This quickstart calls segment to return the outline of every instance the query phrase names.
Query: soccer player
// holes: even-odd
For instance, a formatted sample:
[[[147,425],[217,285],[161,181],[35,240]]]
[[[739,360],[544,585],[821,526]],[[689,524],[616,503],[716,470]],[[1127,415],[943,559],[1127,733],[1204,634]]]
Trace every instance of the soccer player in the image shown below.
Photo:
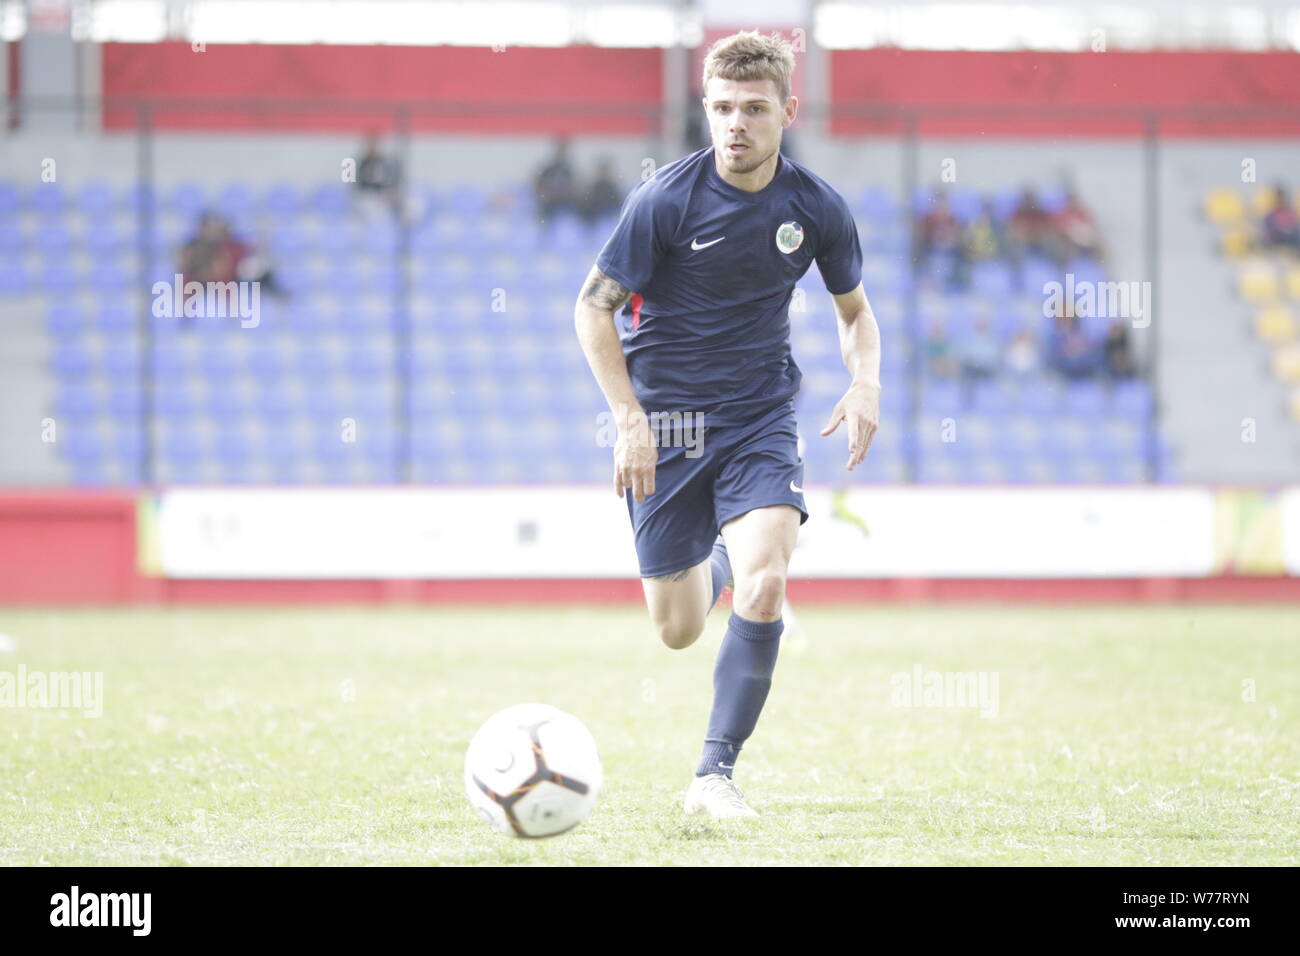
[[[733,608],[714,669],[714,695],[702,756],[685,799],[685,811],[720,818],[756,816],[731,778],[737,755],[754,730],[770,689],[781,632],[787,568],[800,526],[807,518],[793,402],[802,375],[790,353],[788,309],[796,283],[815,260],[836,308],[842,355],[852,382],[820,433],[826,437],[846,422],[849,471],[863,460],[879,423],[879,331],[860,281],[862,257],[854,220],[844,200],[820,178],[779,154],[782,133],[795,119],[798,99],[789,93],[795,57],[788,41],[746,30],[715,42],[704,61],[705,105],[713,144],[663,167],[632,190],[623,205],[619,221],[590,271],[575,308],[577,337],[619,428],[614,453],[614,487],[627,502],[649,614],[661,640],[671,649],[685,649],[697,639],[724,586],[733,586]]]

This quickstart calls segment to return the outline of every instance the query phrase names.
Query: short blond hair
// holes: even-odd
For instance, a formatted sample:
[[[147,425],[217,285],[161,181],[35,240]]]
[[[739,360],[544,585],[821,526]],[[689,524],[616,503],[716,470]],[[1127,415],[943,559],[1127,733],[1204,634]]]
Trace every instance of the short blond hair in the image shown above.
[[[790,98],[791,77],[795,67],[795,58],[792,45],[777,33],[764,36],[753,30],[736,33],[719,39],[711,47],[704,61],[703,80],[706,91],[709,78],[718,77],[735,81],[771,80],[775,83],[782,105]]]

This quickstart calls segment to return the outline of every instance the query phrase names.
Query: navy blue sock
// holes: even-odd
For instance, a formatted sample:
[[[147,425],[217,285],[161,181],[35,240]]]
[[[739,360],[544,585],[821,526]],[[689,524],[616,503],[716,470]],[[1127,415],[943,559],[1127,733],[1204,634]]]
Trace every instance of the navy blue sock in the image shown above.
[[[768,694],[779,648],[779,639],[784,626],[781,618],[771,622],[755,622],[739,617],[733,610],[714,669],[714,697],[702,756],[696,776],[720,772],[730,778],[739,751],[754,730]]]
[[[721,593],[731,577],[731,568],[729,558],[724,541],[721,537],[714,544],[710,559],[712,582],[712,599],[710,605],[710,609],[716,604]]]

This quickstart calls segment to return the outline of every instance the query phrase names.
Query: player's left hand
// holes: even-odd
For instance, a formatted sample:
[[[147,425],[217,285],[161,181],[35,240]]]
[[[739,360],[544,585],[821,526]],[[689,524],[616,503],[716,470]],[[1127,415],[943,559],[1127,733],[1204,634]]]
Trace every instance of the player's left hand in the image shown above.
[[[826,425],[819,433],[824,437],[834,432],[841,421],[847,421],[849,445],[849,456],[846,467],[850,471],[863,460],[878,428],[880,385],[853,384],[834,408]]]

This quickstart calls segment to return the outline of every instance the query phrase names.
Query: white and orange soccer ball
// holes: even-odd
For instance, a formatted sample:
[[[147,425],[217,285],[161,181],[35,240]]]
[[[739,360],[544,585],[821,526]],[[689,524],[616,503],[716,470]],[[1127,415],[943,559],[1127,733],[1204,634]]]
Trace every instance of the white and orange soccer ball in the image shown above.
[[[546,837],[566,832],[586,819],[596,803],[604,779],[594,737],[576,717],[546,704],[521,704],[499,712],[486,721],[471,740],[465,759],[465,785],[470,802],[494,829],[520,837]]]

